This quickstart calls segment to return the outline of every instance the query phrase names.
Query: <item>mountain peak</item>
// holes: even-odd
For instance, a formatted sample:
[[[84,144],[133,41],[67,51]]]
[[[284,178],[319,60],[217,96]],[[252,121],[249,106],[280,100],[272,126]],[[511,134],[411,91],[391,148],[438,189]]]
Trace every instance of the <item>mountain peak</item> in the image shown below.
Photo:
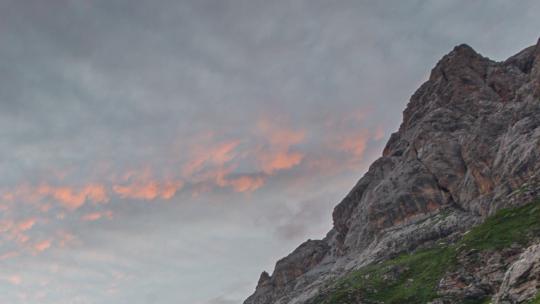
[[[440,60],[432,71],[430,78],[430,80],[435,80],[438,78],[442,78],[447,81],[451,80],[452,76],[460,77],[465,73],[473,72],[482,77],[485,75],[485,71],[487,64],[491,62],[489,59],[484,57],[475,51],[473,48],[466,44],[459,44],[452,51],[447,54]]]
[[[327,284],[357,268],[387,260],[400,254],[442,242],[452,242],[466,231],[500,209],[527,202],[531,197],[514,200],[508,199],[511,194],[523,188],[540,170],[540,102],[535,92],[540,92],[540,44],[526,49],[503,62],[495,62],[479,54],[467,44],[457,46],[437,63],[428,81],[415,92],[406,108],[400,129],[391,136],[382,156],[371,165],[368,171],[333,211],[334,226],[323,240],[306,242],[276,264],[275,270],[269,278],[265,276],[256,292],[244,304],[260,304],[317,303],[311,301]],[[491,282],[493,288],[485,292],[492,294],[500,282]]]
[[[452,51],[452,53],[466,54],[467,55],[474,54],[478,55],[478,54],[472,47],[467,44],[463,43],[463,44],[456,45]]]

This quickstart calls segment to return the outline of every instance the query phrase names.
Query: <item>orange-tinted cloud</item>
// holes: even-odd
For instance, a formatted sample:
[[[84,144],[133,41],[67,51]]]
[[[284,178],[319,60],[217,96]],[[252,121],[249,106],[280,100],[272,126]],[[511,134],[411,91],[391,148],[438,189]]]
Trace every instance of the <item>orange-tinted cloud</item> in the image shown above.
[[[99,212],[95,212],[87,214],[86,214],[81,217],[82,220],[85,221],[94,221],[99,220],[102,216],[103,215]]]
[[[98,203],[103,203],[109,200],[104,186],[95,184],[88,185],[79,190],[69,187],[52,187],[45,184],[38,187],[37,192],[43,195],[49,195],[55,199],[65,207],[69,209],[76,209],[82,206],[88,200]]]
[[[283,127],[281,124],[275,123],[268,119],[261,119],[257,124],[257,128],[259,132],[268,139],[272,146],[278,146],[282,148],[287,148],[293,145],[297,144],[301,142],[305,139],[305,132],[302,130],[295,131],[288,128]]]
[[[163,183],[162,182],[161,188],[160,197],[167,200],[167,199],[171,199],[176,193],[179,190],[183,187],[183,182],[179,181],[167,181]]]
[[[24,233],[29,230],[34,226],[37,221],[35,218],[30,218],[25,220],[19,221],[18,222],[11,220],[4,220],[0,221],[0,232],[5,240],[8,240],[22,245],[26,243],[30,240],[29,236]]]
[[[209,187],[208,182],[213,183],[221,188],[230,187],[236,192],[252,192],[264,185],[264,179],[262,176],[240,175],[233,175],[233,166],[222,167],[224,166],[207,170],[198,175],[197,180],[200,184],[198,184],[193,195],[197,196],[202,193],[211,191],[213,187]]]
[[[190,180],[190,182],[196,184],[192,195],[196,196],[202,193],[211,191],[212,187],[209,183],[214,183],[221,187],[227,186],[226,176],[232,172],[232,167],[226,164],[235,158],[236,154],[236,149],[240,142],[237,140],[232,140],[216,144],[207,142],[213,140],[214,134],[209,134],[201,139],[207,144],[195,144],[188,149],[190,152],[190,157],[186,164],[182,167],[182,173],[183,177]]]
[[[295,152],[280,151],[274,153],[264,154],[260,155],[261,167],[264,172],[268,174],[272,174],[275,171],[291,168],[301,163],[304,157],[303,153]]]
[[[241,141],[235,140],[231,141],[226,142],[213,146],[196,146],[191,148],[192,152],[192,157],[183,168],[182,172],[185,177],[188,177],[200,170],[208,163],[215,165],[221,166],[232,160],[234,157],[234,151]]]
[[[30,218],[26,220],[24,220],[22,221],[17,224],[18,229],[21,231],[25,231],[30,229],[35,225],[36,221],[36,219],[34,218]]]
[[[45,183],[36,187],[32,187],[28,185],[21,185],[11,191],[5,191],[2,195],[3,199],[10,201],[21,200],[34,203],[42,200],[47,197],[49,197],[55,200],[65,207],[73,210],[78,208],[85,204],[88,200],[97,203],[106,203],[109,199],[105,187],[100,184],[89,184],[79,188],[67,186],[51,186]],[[46,212],[51,206],[47,205],[47,208],[43,209]]]
[[[267,174],[272,174],[276,171],[287,169],[289,169],[300,164],[304,157],[303,153],[290,151],[292,146],[301,143],[305,138],[305,132],[301,130],[297,131],[286,128],[281,125],[274,123],[267,119],[263,119],[257,123],[258,132],[268,141],[268,144],[260,148],[257,154],[260,168]]]
[[[18,186],[13,189],[8,190],[4,189],[2,196],[3,200],[9,202],[14,202],[17,200],[23,200],[27,202],[33,203],[43,199],[44,195],[39,193],[36,188],[31,186],[27,184],[23,184]]]
[[[127,198],[145,200],[152,200],[157,198],[168,199],[172,198],[176,193],[179,190],[183,187],[183,182],[178,180],[173,180],[169,181],[162,182],[152,181],[137,181],[127,185],[113,185],[113,191],[123,198]]]
[[[363,157],[366,148],[367,142],[369,139],[369,135],[367,131],[362,131],[355,134],[339,139],[337,147],[342,150],[346,152],[351,153],[354,157],[358,159]]]
[[[228,180],[227,181],[228,185],[232,186],[235,192],[251,192],[256,190],[261,187],[264,183],[264,179],[262,177],[240,176],[242,177],[235,178]]]
[[[94,212],[83,215],[81,218],[84,221],[96,221],[102,218],[106,218],[104,217],[111,219],[112,217],[112,212],[110,211],[106,211],[104,212]]]
[[[52,244],[52,241],[50,240],[44,240],[37,243],[33,246],[36,251],[41,252],[42,252],[50,248]]]

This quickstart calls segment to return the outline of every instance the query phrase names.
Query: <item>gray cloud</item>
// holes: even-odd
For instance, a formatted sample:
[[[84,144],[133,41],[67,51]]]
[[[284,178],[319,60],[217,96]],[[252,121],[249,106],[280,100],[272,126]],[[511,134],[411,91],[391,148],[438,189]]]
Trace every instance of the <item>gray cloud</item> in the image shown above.
[[[0,229],[5,235],[0,241],[0,303],[237,303],[251,292],[262,269],[271,270],[275,261],[289,252],[303,239],[322,237],[331,225],[330,211],[380,153],[389,134],[397,128],[408,97],[424,81],[437,60],[458,43],[468,43],[487,56],[500,60],[537,41],[540,4],[533,1],[510,3],[506,1],[331,1],[163,1],[0,0],[0,171]],[[70,210],[60,201],[76,201],[87,185],[103,186],[108,200],[98,200],[94,191],[78,209]],[[206,157],[196,174],[185,175],[185,166],[211,151],[216,153]],[[184,183],[171,198],[163,199],[164,184],[170,180]],[[137,191],[123,197],[113,189],[117,186],[132,186]],[[35,218],[37,224],[22,232],[20,222]],[[237,143],[229,154],[216,152],[228,143]],[[36,253],[37,244],[50,240],[51,247]],[[83,221],[85,215],[101,216],[97,221]],[[155,197],[141,190],[160,189]],[[261,121],[272,123],[262,131]]]

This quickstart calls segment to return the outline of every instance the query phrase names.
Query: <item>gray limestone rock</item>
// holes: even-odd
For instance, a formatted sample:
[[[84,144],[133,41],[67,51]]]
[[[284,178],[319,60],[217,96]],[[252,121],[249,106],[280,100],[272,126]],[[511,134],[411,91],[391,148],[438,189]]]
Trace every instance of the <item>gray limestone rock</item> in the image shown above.
[[[519,257],[518,260],[509,267],[505,275],[499,290],[494,299],[494,304],[506,304],[525,303],[527,302],[536,295],[540,286],[540,244],[536,244],[526,249]]]

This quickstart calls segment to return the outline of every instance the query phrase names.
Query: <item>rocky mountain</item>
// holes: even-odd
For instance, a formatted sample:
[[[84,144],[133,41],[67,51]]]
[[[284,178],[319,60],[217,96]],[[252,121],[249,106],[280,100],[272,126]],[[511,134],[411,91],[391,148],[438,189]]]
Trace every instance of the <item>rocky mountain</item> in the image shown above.
[[[497,62],[484,57],[467,45],[459,45],[437,63],[429,78],[412,96],[403,115],[403,121],[398,131],[392,135],[381,156],[333,211],[333,227],[323,240],[308,240],[286,257],[278,261],[272,274],[263,272],[255,292],[243,304],[362,303],[525,303],[534,299],[540,284],[540,221],[540,203],[532,203],[540,194],[540,39],[539,42],[502,62]]]

